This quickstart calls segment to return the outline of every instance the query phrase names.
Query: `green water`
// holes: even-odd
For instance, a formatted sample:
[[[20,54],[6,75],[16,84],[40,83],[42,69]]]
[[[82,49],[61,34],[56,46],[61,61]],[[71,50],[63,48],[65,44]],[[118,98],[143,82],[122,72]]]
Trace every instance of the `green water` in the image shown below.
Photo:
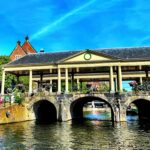
[[[112,125],[112,121],[94,121],[85,121],[73,122],[71,121],[59,123],[59,122],[47,125],[36,125],[34,121],[10,124],[0,126],[0,150],[6,150],[4,149],[13,150],[19,150],[17,149],[24,150],[47,150],[49,149],[56,150],[97,150],[146,150],[150,149],[150,125],[143,123],[135,122],[124,123],[120,124],[120,123]]]

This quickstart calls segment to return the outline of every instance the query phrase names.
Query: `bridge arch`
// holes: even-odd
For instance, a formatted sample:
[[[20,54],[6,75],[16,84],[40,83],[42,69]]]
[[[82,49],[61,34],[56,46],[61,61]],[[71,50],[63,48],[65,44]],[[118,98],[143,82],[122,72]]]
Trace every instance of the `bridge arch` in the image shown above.
[[[57,110],[54,104],[51,102],[45,99],[37,101],[33,104],[33,112],[34,112],[37,123],[48,123],[53,122],[57,120]]]
[[[92,96],[85,96],[83,97],[82,97],[75,99],[74,100],[71,104],[70,107],[70,111],[72,119],[81,118],[83,118],[83,108],[84,104],[87,104],[85,103],[90,102],[94,100],[97,100],[101,102],[105,102],[110,108],[111,112],[111,117],[113,122],[114,120],[114,110],[112,104],[107,100],[100,97]]]
[[[143,97],[139,97],[135,98],[132,98],[126,101],[128,102],[124,103],[126,104],[126,109],[128,109],[128,105],[129,107],[132,103],[133,104],[137,107],[138,111],[138,114],[139,120],[149,120],[150,122],[150,99]]]

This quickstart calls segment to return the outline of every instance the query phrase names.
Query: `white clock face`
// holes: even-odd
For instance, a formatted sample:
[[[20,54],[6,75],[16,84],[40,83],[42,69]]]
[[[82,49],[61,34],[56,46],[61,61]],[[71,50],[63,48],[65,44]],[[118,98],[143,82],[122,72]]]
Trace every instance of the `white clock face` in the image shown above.
[[[84,55],[84,59],[86,60],[90,60],[91,58],[91,54],[87,53],[85,54]]]

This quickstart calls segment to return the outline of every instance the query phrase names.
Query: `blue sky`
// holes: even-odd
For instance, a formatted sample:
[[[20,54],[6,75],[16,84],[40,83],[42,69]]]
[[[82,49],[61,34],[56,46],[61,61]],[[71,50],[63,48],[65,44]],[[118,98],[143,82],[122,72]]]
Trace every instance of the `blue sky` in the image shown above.
[[[34,48],[38,51],[42,48],[47,52],[58,51],[70,50],[87,49],[104,48],[123,47],[127,47],[150,46],[150,5],[149,0],[81,0],[27,0],[23,1],[17,0],[0,0],[0,55],[9,55],[16,45],[16,41],[19,40],[23,43],[24,41],[24,37],[28,34],[30,41]]]

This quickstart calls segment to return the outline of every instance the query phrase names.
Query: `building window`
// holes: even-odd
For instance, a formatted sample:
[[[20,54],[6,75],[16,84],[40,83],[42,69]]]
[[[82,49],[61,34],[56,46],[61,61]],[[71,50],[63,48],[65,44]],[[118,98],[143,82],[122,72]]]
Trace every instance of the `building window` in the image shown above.
[[[15,55],[15,58],[16,60],[22,57],[21,55]]]

